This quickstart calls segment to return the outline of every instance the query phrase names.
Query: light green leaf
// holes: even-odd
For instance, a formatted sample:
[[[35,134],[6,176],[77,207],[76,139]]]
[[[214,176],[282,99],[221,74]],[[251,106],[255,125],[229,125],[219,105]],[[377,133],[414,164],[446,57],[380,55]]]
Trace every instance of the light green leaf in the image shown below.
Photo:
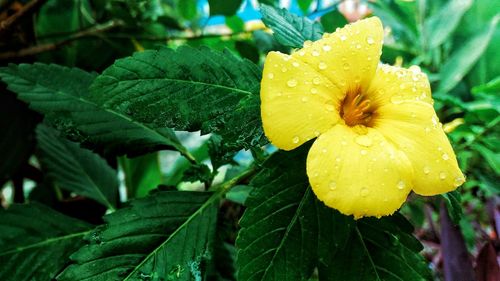
[[[218,204],[221,193],[190,192],[180,191],[166,191],[155,193],[145,198],[134,200],[126,207],[104,217],[105,224],[96,228],[85,237],[87,244],[71,255],[72,263],[56,279],[60,281],[114,281],[159,280],[204,280],[204,272],[202,264],[209,262],[212,258],[212,244],[215,234]]]
[[[177,2],[177,9],[179,10],[180,14],[184,19],[188,20],[192,20],[196,17],[197,13],[197,0],[176,0]]]
[[[74,192],[79,195],[94,199],[110,209],[114,209],[117,203],[118,187],[118,183],[116,171],[111,168],[104,159],[89,150],[81,148],[78,144],[71,142],[56,135],[56,131],[44,125],[39,125],[36,131],[38,144],[39,156],[38,158],[49,178],[51,178],[58,187]]]
[[[417,253],[423,249],[419,241],[412,236],[413,226],[402,216],[398,214],[380,219],[372,218],[365,218],[356,221],[355,226],[344,247],[336,251],[332,259],[319,268],[320,280],[331,281],[341,280],[346,281],[371,281],[394,280],[414,281],[433,280],[428,266],[424,258]]]
[[[84,244],[82,239],[85,234],[89,232],[92,226],[84,222],[63,215],[43,205],[33,203],[28,205],[14,204],[6,210],[0,207],[0,265],[0,280],[8,281],[33,280],[51,280],[64,268],[71,253],[72,253]]]
[[[91,99],[100,106],[154,128],[172,127],[179,130],[196,131],[201,130],[202,134],[214,132],[222,136],[227,145],[237,150],[265,144],[265,140],[261,126],[259,90],[261,72],[255,65],[247,60],[239,58],[227,51],[221,52],[203,48],[198,49],[183,46],[175,50],[165,48],[137,53],[130,57],[118,60],[95,80],[91,88]]]
[[[482,145],[478,144],[474,144],[472,147],[481,154],[481,155],[495,173],[496,175],[500,175],[500,153],[498,152],[494,152],[486,147]]]
[[[440,45],[447,40],[452,33],[457,27],[461,19],[464,14],[471,6],[473,0],[449,0],[440,10],[429,18],[425,23],[426,38],[429,38],[428,42],[429,48],[434,48]]]
[[[0,78],[7,84],[9,89],[17,94],[18,98],[28,103],[32,109],[45,115],[52,125],[64,133],[66,137],[74,141],[81,142],[84,146],[110,153],[135,155],[162,149],[174,148],[187,156],[187,150],[180,144],[172,130],[164,127],[152,127],[148,124],[138,122],[122,113],[100,107],[88,99],[88,88],[97,75],[74,68],[70,68],[54,65],[49,65],[36,63],[32,65],[25,64],[17,65],[12,64],[7,67],[0,68]]]
[[[473,67],[475,63],[486,49],[494,32],[500,17],[500,15],[492,19],[492,20],[488,25],[476,35],[463,44],[455,51],[452,54],[445,63],[441,69],[440,74],[441,79],[438,88],[437,92],[447,92],[453,89],[469,71]]]
[[[303,147],[291,152],[278,152],[265,162],[262,170],[249,184],[254,188],[245,203],[247,208],[240,222],[241,228],[236,244],[239,249],[237,259],[238,269],[238,280],[243,281],[268,280],[309,280],[318,259],[318,251],[323,253],[326,248],[330,251],[334,251],[348,233],[348,224],[339,213],[325,207],[317,199],[309,187],[308,179],[305,173],[305,157],[308,149]],[[339,222],[334,228],[335,222]]]
[[[158,155],[156,152],[133,158],[121,157],[119,161],[125,175],[125,182],[129,197],[144,197],[152,190],[162,183],[162,177]]]
[[[297,0],[299,8],[300,8],[303,13],[307,13],[308,12],[311,5],[313,1],[314,0]]]
[[[301,17],[290,13],[285,9],[280,9],[265,5],[261,5],[262,19],[266,26],[272,29],[275,37],[277,41],[285,46],[296,48],[301,48],[306,40],[315,41],[321,38],[323,31],[321,24],[313,21],[305,17]]]
[[[233,15],[237,12],[243,1],[241,0],[208,0],[209,5],[210,9],[210,16],[217,15],[231,16]]]

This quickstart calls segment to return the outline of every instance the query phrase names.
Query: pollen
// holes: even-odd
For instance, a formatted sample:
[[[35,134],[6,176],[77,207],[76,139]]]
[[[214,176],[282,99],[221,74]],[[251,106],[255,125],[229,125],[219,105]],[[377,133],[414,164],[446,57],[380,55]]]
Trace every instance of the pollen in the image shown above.
[[[358,125],[362,125],[368,127],[373,127],[374,119],[376,115],[375,108],[370,99],[365,95],[358,89],[348,91],[344,99],[341,104],[340,111],[340,115],[344,121],[347,126],[353,127]]]

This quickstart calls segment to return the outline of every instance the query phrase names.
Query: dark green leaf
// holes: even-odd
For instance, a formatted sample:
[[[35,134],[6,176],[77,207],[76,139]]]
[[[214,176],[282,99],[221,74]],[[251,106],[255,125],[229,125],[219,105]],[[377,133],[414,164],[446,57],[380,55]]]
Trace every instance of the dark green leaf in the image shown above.
[[[479,58],[486,49],[494,32],[500,17],[500,16],[497,16],[482,30],[477,34],[464,43],[455,51],[452,54],[447,61],[442,67],[440,73],[441,78],[437,92],[445,92],[449,91],[455,87],[469,71],[474,65]]]
[[[500,175],[500,154],[499,152],[495,152],[482,145],[478,144],[473,144],[473,148],[480,153],[482,157],[491,168],[494,172],[496,175]]]
[[[122,113],[100,107],[88,99],[88,88],[97,75],[74,68],[67,68],[63,66],[38,64],[31,65],[23,64],[0,68],[0,76],[8,85],[10,89],[18,94],[18,98],[30,104],[31,108],[45,115],[57,129],[61,130],[70,139],[82,143],[85,147],[98,148],[111,153],[135,155],[161,149],[174,148],[186,155],[187,151],[180,143],[173,132],[167,128],[152,127],[148,124],[138,122]]]
[[[37,136],[39,155],[39,159],[45,171],[58,187],[71,191],[86,197],[91,198],[112,209],[116,206],[118,191],[118,183],[116,171],[111,168],[104,159],[89,150],[81,148],[78,144],[59,137],[56,131],[44,125],[39,125],[37,129]]]
[[[461,197],[460,193],[456,190],[442,195],[442,197],[445,199],[445,203],[450,217],[453,223],[453,224],[458,225],[460,221],[463,216],[463,213],[461,203]]]
[[[348,22],[342,13],[341,14],[338,10],[334,10],[330,12],[325,14],[321,17],[321,23],[326,33],[327,32],[334,32],[337,28],[342,27],[347,24],[348,24]]]
[[[280,9],[265,5],[261,5],[261,12],[263,17],[262,19],[266,26],[272,29],[275,37],[277,41],[285,46],[296,48],[301,48],[306,40],[312,41],[315,41],[321,38],[323,31],[322,25],[305,17],[301,17],[290,13],[285,9]]]
[[[28,205],[13,205],[6,210],[0,207],[0,265],[0,280],[13,281],[37,280],[46,281],[51,280],[64,268],[71,253],[72,253],[84,244],[82,238],[91,228],[87,223],[65,216],[42,205],[33,203]]]
[[[187,169],[184,171],[182,181],[192,182],[200,181],[209,186],[213,179],[213,175],[210,169],[207,165],[203,164],[199,164],[197,165],[192,165]]]
[[[432,276],[424,258],[417,253],[423,248],[418,240],[411,235],[413,229],[411,225],[403,216],[398,214],[381,219],[367,218],[356,221],[355,227],[348,239],[347,245],[336,252],[332,259],[319,268],[320,280],[365,281],[399,280],[410,281],[432,280]]]
[[[428,38],[428,47],[432,49],[440,45],[447,40],[452,33],[457,27],[463,15],[470,7],[472,3],[472,0],[463,0],[457,1],[453,0],[449,0],[440,10],[429,18],[425,23],[425,37]]]
[[[325,250],[334,251],[348,235],[349,229],[348,218],[326,207],[316,199],[309,186],[308,179],[305,173],[305,159],[307,148],[303,148],[290,152],[278,152],[265,162],[263,169],[249,184],[254,188],[245,203],[247,208],[240,222],[242,228],[237,238],[238,256],[237,262],[239,266],[238,277],[239,281],[262,280],[308,280],[312,273],[318,259],[318,251],[324,255]]]
[[[237,12],[243,1],[241,0],[208,0],[210,9],[210,16],[217,15],[231,16],[233,15]]]
[[[175,50],[164,48],[160,50],[137,53],[130,57],[116,61],[114,65],[105,70],[95,81],[91,87],[93,101],[107,109],[127,116],[131,119],[146,124],[153,128],[171,127],[175,129],[193,131],[201,130],[203,134],[213,132],[222,136],[228,145],[237,150],[263,144],[265,142],[261,126],[259,90],[261,72],[253,63],[235,56],[229,52],[220,52],[204,48],[196,49],[184,46]]]
[[[73,263],[68,267],[56,278],[60,281],[99,281],[164,280],[204,280],[204,264],[212,258],[212,244],[215,233],[218,201],[221,193],[166,191],[154,193],[146,198],[131,201],[130,205],[104,217],[106,224],[98,227],[85,237],[87,244],[81,248],[71,256]]]

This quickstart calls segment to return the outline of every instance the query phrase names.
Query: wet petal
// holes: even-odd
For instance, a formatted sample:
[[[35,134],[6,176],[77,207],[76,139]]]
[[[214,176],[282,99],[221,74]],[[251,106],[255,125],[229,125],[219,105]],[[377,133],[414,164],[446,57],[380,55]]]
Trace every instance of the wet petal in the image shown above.
[[[391,103],[397,105],[402,103],[405,101],[421,101],[433,104],[431,93],[430,85],[426,74],[421,72],[419,66],[413,66],[408,69],[384,64],[379,64],[376,74],[371,83],[367,94],[376,107]]]
[[[376,17],[372,17],[348,25],[331,34],[325,34],[322,39],[314,42],[305,44],[304,48],[297,51],[292,56],[306,63],[327,77],[345,93],[348,89],[359,88],[365,90],[375,73],[379,61],[382,48],[383,32],[383,28],[380,20]]]
[[[445,134],[433,108],[429,103],[420,101],[407,101],[397,104],[388,104],[378,109],[379,115],[374,128],[383,134],[386,139],[403,151],[411,162],[414,170],[413,189],[416,193],[423,195],[435,195],[451,191],[462,184],[465,180],[463,175],[458,166],[455,154]]]
[[[334,208],[347,215],[353,214],[356,218],[364,216],[381,216],[391,214],[399,208],[404,202],[411,189],[412,169],[411,165],[403,153],[395,148],[393,144],[387,142],[381,134],[374,129],[357,127],[353,128],[342,125],[337,125],[318,138],[310,149],[307,160],[307,172],[311,186],[316,196],[328,206]]]
[[[266,135],[273,144],[282,149],[289,150],[296,148],[306,141],[318,136],[336,124],[340,118],[338,110],[342,96],[338,89],[326,78],[304,63],[287,55],[276,52],[270,52],[266,58],[261,85],[261,111],[263,126]]]

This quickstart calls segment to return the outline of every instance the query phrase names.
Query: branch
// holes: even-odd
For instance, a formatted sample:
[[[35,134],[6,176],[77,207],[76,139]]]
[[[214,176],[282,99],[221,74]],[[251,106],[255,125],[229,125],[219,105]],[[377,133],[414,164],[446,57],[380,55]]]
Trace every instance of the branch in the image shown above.
[[[21,9],[17,12],[9,17],[5,20],[1,22],[0,23],[0,37],[2,37],[14,26],[23,18],[37,11],[47,0],[32,0]]]
[[[76,40],[87,37],[96,36],[103,32],[104,32],[124,24],[120,21],[111,21],[106,23],[92,27],[88,29],[80,31],[67,38],[63,40],[58,42],[40,45],[30,47],[16,51],[12,51],[0,53],[0,60],[6,60],[28,56],[34,55],[49,51],[55,50]]]

